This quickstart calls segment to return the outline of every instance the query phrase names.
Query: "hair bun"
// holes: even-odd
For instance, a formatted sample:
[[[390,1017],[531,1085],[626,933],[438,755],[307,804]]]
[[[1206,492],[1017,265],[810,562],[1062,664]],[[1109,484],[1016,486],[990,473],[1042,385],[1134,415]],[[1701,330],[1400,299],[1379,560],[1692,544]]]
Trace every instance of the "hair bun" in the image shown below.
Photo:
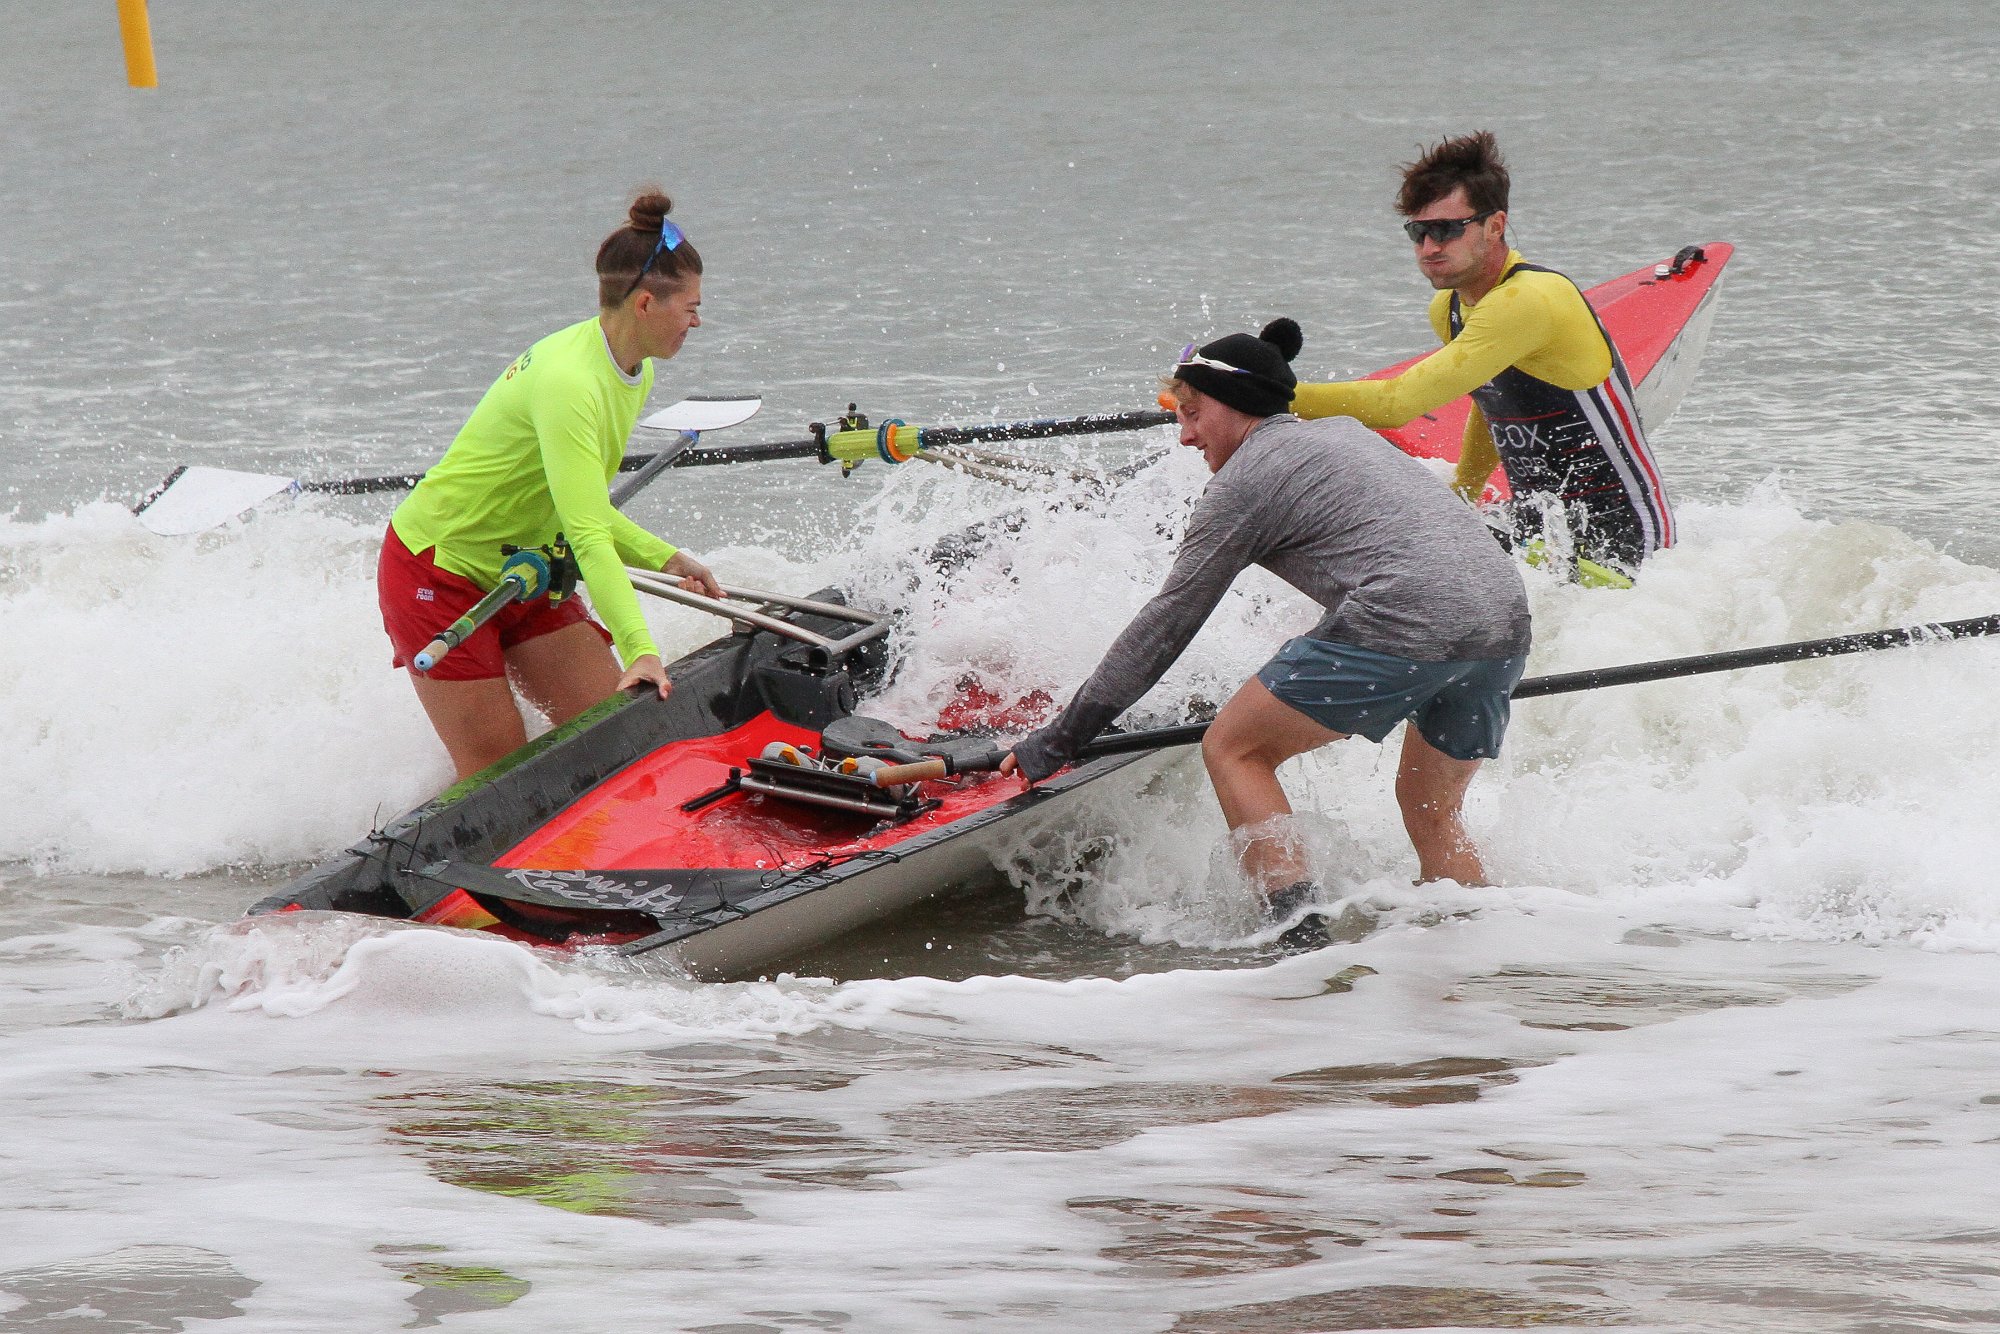
[[[671,213],[672,201],[668,196],[656,188],[648,188],[641,191],[629,208],[629,224],[633,230],[649,233],[659,233],[664,219]]]
[[[1266,324],[1259,334],[1260,339],[1275,346],[1289,364],[1303,347],[1303,333],[1297,322],[1287,317],[1280,317]]]

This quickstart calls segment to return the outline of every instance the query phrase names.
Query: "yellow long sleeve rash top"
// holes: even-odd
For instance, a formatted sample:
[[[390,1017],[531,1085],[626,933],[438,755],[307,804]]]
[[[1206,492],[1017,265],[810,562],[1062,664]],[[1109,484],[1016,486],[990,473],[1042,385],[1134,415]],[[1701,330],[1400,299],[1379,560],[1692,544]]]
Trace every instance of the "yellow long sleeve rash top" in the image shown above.
[[[543,337],[511,364],[481,399],[448,450],[392,515],[391,524],[412,553],[433,549],[436,563],[488,590],[499,582],[503,544],[532,547],[551,543],[560,531],[569,542],[596,615],[605,623],[623,664],[657,651],[624,566],[662,569],[677,548],[641,528],[611,505],[609,487],[654,380],[650,360],[631,376],[616,364],[597,317]]]
[[[1430,324],[1443,347],[1399,374],[1385,379],[1299,384],[1292,410],[1304,419],[1347,415],[1376,430],[1395,429],[1487,383],[1511,366],[1565,389],[1582,390],[1603,382],[1612,372],[1611,352],[1595,319],[1577,287],[1561,274],[1524,269],[1502,282],[1476,304],[1461,302],[1462,332],[1454,339],[1448,330],[1452,291],[1436,291],[1429,307]],[[1499,461],[1484,418],[1475,405],[1467,420],[1454,486],[1474,499]],[[1524,261],[1520,253],[1510,250],[1503,273]]]

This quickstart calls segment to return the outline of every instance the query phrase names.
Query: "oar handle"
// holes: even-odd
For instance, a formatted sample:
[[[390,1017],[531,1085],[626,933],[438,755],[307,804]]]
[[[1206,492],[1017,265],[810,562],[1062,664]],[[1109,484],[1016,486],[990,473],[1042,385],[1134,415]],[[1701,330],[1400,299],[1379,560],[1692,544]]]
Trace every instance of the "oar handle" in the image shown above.
[[[475,605],[435,637],[426,648],[412,658],[412,665],[419,673],[428,673],[452,650],[461,644],[504,607],[529,595],[529,587],[527,577],[515,570],[504,574],[500,582]]]
[[[995,745],[986,745],[969,754],[942,755],[911,763],[884,766],[873,773],[872,778],[877,787],[892,787],[908,783],[975,772],[989,772],[997,768],[1009,752]]]
[[[920,781],[946,777],[948,770],[944,759],[933,758],[925,761],[895,765],[888,765],[874,771],[872,778],[876,786],[885,788]]]
[[[413,664],[418,671],[427,673],[463,639],[446,634],[441,634],[430,642],[428,646],[413,657]]]

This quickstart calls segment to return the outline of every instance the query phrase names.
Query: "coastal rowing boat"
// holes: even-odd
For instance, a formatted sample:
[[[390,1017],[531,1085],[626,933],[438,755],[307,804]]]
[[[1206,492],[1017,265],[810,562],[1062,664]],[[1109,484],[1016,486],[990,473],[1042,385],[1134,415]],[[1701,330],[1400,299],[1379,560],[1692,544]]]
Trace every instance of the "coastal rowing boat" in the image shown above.
[[[990,878],[1000,829],[1011,839],[1067,815],[1085,789],[1117,774],[1126,793],[1188,748],[1104,756],[1029,790],[1019,779],[984,771],[881,790],[867,778],[867,761],[910,761],[986,747],[977,716],[1007,722],[974,687],[940,717],[953,733],[927,742],[855,713],[857,701],[881,681],[890,619],[846,608],[832,589],[805,600],[730,588],[740,631],[689,654],[668,669],[676,687],[665,701],[649,689],[613,698],[373,833],[252,908],[254,914],[318,909],[477,929],[533,944],[604,947],[631,954],[665,951],[697,978],[745,977],[950,888]]]
[[[672,663],[669,699],[645,688],[611,699],[383,827],[252,907],[253,915],[327,910],[480,930],[528,943],[669,956],[699,979],[751,977],[932,896],[991,880],[1005,850],[1072,816],[1088,792],[1128,800],[1150,777],[1191,750],[1191,736],[1134,749],[1107,748],[1037,787],[979,769],[971,754],[1038,722],[969,687],[918,737],[858,712],[883,679],[893,618],[849,607],[838,589],[800,598],[738,588],[714,604],[644,571],[631,571],[636,588],[731,617],[734,632]],[[1587,292],[1628,363],[1648,426],[1670,414],[1702,354],[1729,245],[1711,243]],[[1387,436],[1418,456],[1454,458],[1466,411],[1461,401]],[[937,757],[953,775],[880,788],[869,775],[876,765]]]

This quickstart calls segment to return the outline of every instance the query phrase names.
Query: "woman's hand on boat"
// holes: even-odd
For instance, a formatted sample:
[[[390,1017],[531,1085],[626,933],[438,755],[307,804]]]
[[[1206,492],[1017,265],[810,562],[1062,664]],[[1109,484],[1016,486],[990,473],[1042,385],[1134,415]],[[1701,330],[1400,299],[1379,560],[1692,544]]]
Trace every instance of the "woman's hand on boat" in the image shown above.
[[[678,551],[662,568],[663,573],[680,578],[682,590],[701,594],[722,600],[726,595],[708,567],[684,551]]]
[[[663,700],[670,694],[672,687],[661,658],[655,654],[645,654],[634,660],[621,677],[616,688],[620,692],[643,682],[656,686],[659,695]]]

